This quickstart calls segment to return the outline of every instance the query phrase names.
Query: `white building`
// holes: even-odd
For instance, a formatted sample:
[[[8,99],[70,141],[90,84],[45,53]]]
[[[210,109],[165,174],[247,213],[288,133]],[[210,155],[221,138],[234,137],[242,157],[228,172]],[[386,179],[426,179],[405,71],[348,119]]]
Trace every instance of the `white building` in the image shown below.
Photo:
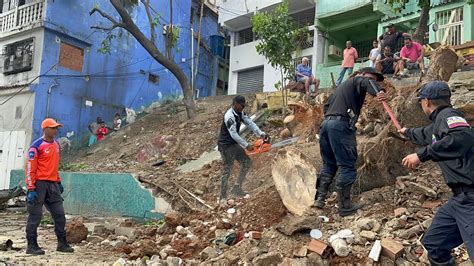
[[[280,72],[270,66],[265,57],[258,54],[255,47],[258,41],[252,31],[252,26],[251,19],[255,11],[270,11],[283,1],[281,0],[218,0],[219,10],[219,24],[227,30],[230,36],[229,84],[228,95],[237,94],[276,91],[274,84],[281,80]],[[315,74],[316,61],[321,63],[323,54],[318,52],[318,42],[321,43],[321,38],[314,26],[315,16],[315,0],[289,0],[289,14],[294,18],[296,22],[302,25],[309,25],[310,32],[313,37],[312,41],[308,42],[300,54],[294,54],[295,66],[303,56],[309,57],[313,70],[313,74]]]

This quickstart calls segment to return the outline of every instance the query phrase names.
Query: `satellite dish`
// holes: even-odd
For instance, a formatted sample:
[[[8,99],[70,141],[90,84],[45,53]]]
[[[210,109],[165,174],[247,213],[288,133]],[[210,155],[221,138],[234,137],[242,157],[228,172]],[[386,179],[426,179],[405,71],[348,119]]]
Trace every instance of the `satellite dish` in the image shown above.
[[[434,32],[438,31],[439,28],[437,23],[435,23],[432,25],[432,29]]]

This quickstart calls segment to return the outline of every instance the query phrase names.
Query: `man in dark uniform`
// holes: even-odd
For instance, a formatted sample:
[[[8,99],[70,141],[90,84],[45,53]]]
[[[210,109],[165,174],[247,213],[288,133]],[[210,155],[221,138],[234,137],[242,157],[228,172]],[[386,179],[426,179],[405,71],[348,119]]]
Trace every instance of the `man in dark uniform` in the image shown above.
[[[325,118],[321,126],[320,135],[320,151],[323,161],[323,166],[317,178],[315,201],[315,206],[323,209],[329,188],[338,169],[339,173],[336,184],[339,201],[339,215],[346,216],[355,213],[360,206],[352,204],[350,199],[351,193],[351,187],[356,179],[356,162],[357,158],[356,135],[355,123],[356,123],[365,99],[366,93],[376,96],[381,100],[385,100],[383,91],[376,95],[381,90],[375,81],[383,81],[383,75],[370,67],[359,69],[360,73],[341,84],[329,98],[327,103],[324,107]]]
[[[451,93],[448,85],[441,81],[432,81],[424,86],[420,93],[419,100],[423,110],[433,123],[425,127],[417,128],[402,128],[399,132],[405,135],[413,142],[423,146],[417,153],[410,154],[402,160],[402,164],[406,167],[414,169],[422,162],[430,160],[438,162],[443,174],[445,182],[453,190],[453,195],[446,204],[439,208],[430,226],[424,236],[423,243],[428,252],[429,259],[432,265],[455,265],[455,261],[451,254],[452,249],[464,243],[472,262],[474,262],[474,131],[466,121],[462,112],[452,108],[450,102]]]
[[[243,123],[253,132],[258,136],[263,138],[267,138],[267,134],[259,129],[259,128],[242,110],[247,106],[245,97],[238,95],[233,98],[232,107],[225,113],[218,140],[218,150],[220,151],[224,166],[223,174],[221,178],[220,204],[226,205],[227,201],[227,185],[234,161],[236,160],[242,165],[236,182],[231,192],[235,195],[242,197],[248,194],[242,190],[242,184],[251,165],[251,161],[244,148],[249,151],[253,151],[253,146],[244,140],[240,135],[240,126]]]

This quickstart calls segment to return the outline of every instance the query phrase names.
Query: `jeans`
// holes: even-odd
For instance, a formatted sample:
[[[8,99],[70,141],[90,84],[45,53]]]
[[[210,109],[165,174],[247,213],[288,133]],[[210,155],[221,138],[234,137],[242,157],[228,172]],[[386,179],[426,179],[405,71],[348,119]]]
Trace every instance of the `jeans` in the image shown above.
[[[349,67],[343,67],[341,70],[339,77],[336,82],[336,86],[339,86],[342,82],[344,78],[346,71],[347,69],[349,77],[352,74],[353,70],[353,68]]]
[[[432,223],[425,234],[422,242],[428,252],[428,256],[433,260],[439,263],[448,262],[451,258],[451,250],[464,243],[472,263],[474,260],[474,192],[466,192],[452,196],[447,203],[439,208],[433,219]]]
[[[27,203],[27,208],[28,216],[26,228],[26,235],[27,239],[32,240],[37,239],[37,229],[42,219],[43,205],[45,205],[47,209],[51,214],[54,221],[55,233],[58,238],[66,237],[65,225],[66,221],[63,205],[63,199],[59,190],[59,186],[56,182],[37,180],[35,192],[36,190],[38,197],[34,203]]]
[[[227,199],[227,190],[228,180],[230,176],[232,169],[234,161],[236,160],[240,163],[241,167],[237,180],[236,185],[241,186],[251,166],[251,160],[247,154],[246,154],[244,149],[237,144],[232,145],[224,147],[218,147],[224,164],[223,173],[221,179],[221,184],[220,199]]]
[[[336,187],[343,187],[351,185],[355,182],[357,176],[356,171],[357,151],[356,134],[355,130],[350,129],[349,121],[333,120],[324,120],[321,126],[320,135],[320,151],[323,161],[323,166],[320,171],[320,176],[324,176],[332,180],[336,174],[337,170],[339,170],[339,174],[336,183]]]

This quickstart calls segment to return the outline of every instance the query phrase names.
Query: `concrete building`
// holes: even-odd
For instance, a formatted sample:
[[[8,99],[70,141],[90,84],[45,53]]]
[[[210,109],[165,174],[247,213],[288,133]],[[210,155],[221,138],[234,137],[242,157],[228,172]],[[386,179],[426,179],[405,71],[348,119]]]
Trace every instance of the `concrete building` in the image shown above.
[[[317,77],[321,79],[321,87],[331,87],[331,71],[337,80],[339,74],[343,48],[344,49],[346,40],[351,40],[359,55],[359,60],[355,67],[357,69],[368,60],[368,55],[372,46],[372,41],[382,34],[385,26],[391,23],[395,24],[399,31],[413,33],[417,27],[420,11],[416,1],[409,1],[404,9],[399,13],[394,13],[392,8],[380,0],[348,0],[342,1],[318,0],[316,6],[316,27],[324,37],[320,44],[319,48],[323,53],[323,60],[317,63],[316,71]],[[462,0],[432,0],[431,4],[429,24],[429,31],[425,43],[439,42],[452,45],[459,45],[474,39],[473,23],[474,6]],[[434,30],[433,24],[437,25],[438,31]],[[404,44],[400,43],[399,48]]]
[[[237,0],[219,0],[219,23],[223,28],[227,30],[230,40],[229,79],[229,85],[228,94],[237,94],[276,91],[274,84],[281,80],[280,72],[270,66],[265,58],[257,53],[255,47],[258,41],[252,31],[251,19],[256,11],[270,11],[283,1],[281,0],[249,0],[245,1]],[[314,27],[315,11],[315,0],[289,0],[289,14],[301,25],[308,25],[313,39],[307,43],[301,53],[295,55],[295,64],[299,62],[301,57],[305,56],[309,58],[314,71],[317,61],[322,59],[322,55],[319,51],[318,42],[321,38],[318,33],[318,30]]]
[[[68,136],[74,146],[80,146],[88,137],[87,126],[99,116],[110,124],[116,112],[124,114],[125,107],[139,111],[155,102],[179,98],[182,94],[180,85],[171,73],[155,61],[129,33],[117,27],[109,36],[106,32],[90,28],[96,26],[108,27],[111,23],[98,14],[88,15],[96,3],[104,11],[119,20],[118,14],[108,1],[0,0],[0,46],[3,51],[0,63],[0,189],[8,187],[10,169],[23,169],[25,164],[25,154],[32,140],[42,136],[41,121],[46,117],[52,117],[65,125],[60,131],[60,137]],[[199,96],[216,95],[218,65],[225,65],[222,52],[216,56],[216,49],[224,46],[212,41],[219,33],[215,1],[207,0],[201,11],[200,2],[189,0],[174,0],[173,5],[173,25],[179,29],[179,39],[173,51],[174,60],[180,65],[190,80],[193,73],[197,73],[196,86]],[[169,1],[152,0],[152,5],[157,21],[157,46],[164,51],[163,30],[170,24]],[[145,35],[150,36],[150,24],[141,2],[138,6],[127,6],[135,22]],[[110,36],[110,53],[99,52],[106,37]],[[201,32],[201,44],[197,43],[198,32]],[[196,67],[198,53],[200,63]]]

